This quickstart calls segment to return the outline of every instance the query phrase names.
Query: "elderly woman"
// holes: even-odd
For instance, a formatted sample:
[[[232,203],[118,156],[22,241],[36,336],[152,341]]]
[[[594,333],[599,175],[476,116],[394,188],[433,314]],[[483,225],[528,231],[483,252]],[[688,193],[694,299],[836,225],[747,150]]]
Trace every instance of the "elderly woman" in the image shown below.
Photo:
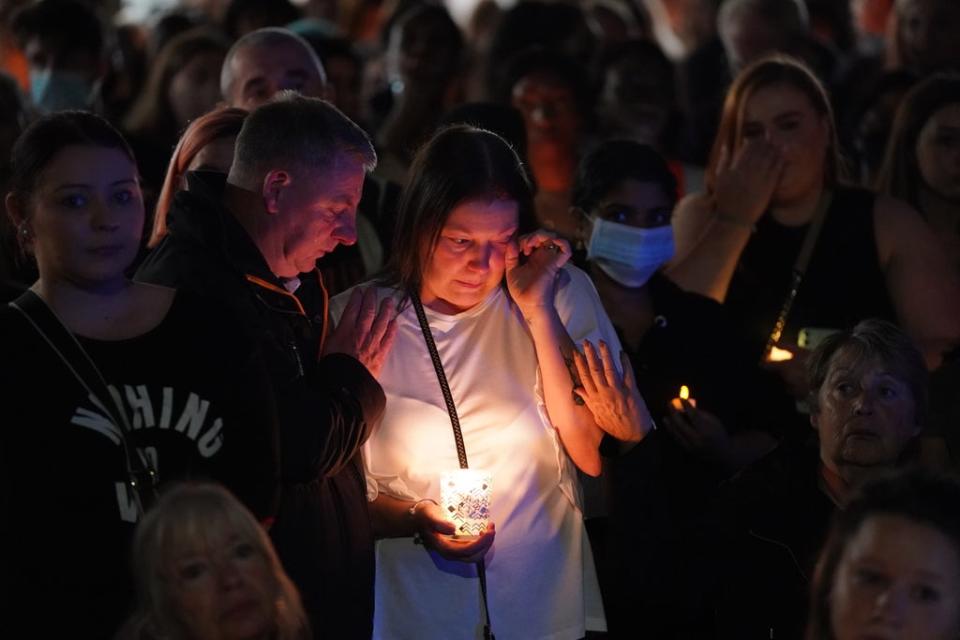
[[[915,456],[927,405],[927,374],[921,354],[898,328],[881,320],[866,320],[851,330],[830,335],[813,353],[808,366],[811,412],[810,421],[818,436],[816,450],[792,452],[782,448],[750,468],[728,485],[722,507],[734,517],[729,539],[725,536],[715,553],[724,555],[732,564],[723,568],[718,620],[724,637],[757,637],[773,629],[776,637],[799,637],[805,618],[805,593],[832,514],[845,506],[851,493],[864,482],[890,470],[910,463]]]
[[[806,640],[850,640],[867,637],[879,637],[900,640],[920,638],[931,640],[953,640],[960,636],[960,510],[960,483],[954,478],[914,471],[903,474],[895,474],[864,486],[835,517],[828,539],[819,559],[811,590],[811,611]]]
[[[310,636],[307,620],[296,589],[282,567],[266,532],[248,510],[229,491],[216,484],[187,483],[174,486],[164,494],[139,525],[133,543],[132,563],[137,585],[137,607],[119,634],[117,640],[307,640]]]
[[[573,340],[605,340],[617,354],[620,344],[585,273],[567,265],[569,245],[542,232],[517,238],[521,217],[533,215],[529,181],[515,153],[498,135],[466,126],[453,126],[438,133],[416,156],[400,207],[392,268],[385,280],[372,287],[379,299],[395,298],[399,309],[396,342],[378,377],[388,397],[382,426],[366,443],[364,455],[373,523],[383,538],[377,545],[375,638],[473,639],[484,618],[483,600],[494,631],[502,637],[579,639],[587,626],[602,627],[594,569],[579,505],[575,466],[592,476],[600,473],[599,445],[603,431],[573,393],[572,365]],[[438,505],[441,474],[466,462],[492,475],[491,525],[471,541],[452,539],[453,528]],[[451,424],[457,418],[466,460],[459,457]],[[484,558],[486,566],[486,589],[478,572],[469,564]],[[345,293],[331,303],[336,318],[345,304]],[[369,322],[369,318],[344,317],[339,322]]]

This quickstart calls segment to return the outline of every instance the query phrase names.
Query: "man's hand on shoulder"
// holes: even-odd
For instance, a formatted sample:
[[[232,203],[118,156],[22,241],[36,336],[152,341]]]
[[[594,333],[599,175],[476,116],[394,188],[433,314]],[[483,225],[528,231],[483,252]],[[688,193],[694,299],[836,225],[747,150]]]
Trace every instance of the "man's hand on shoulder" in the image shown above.
[[[396,335],[396,310],[393,298],[387,297],[377,306],[375,287],[371,286],[362,291],[358,287],[353,291],[338,324],[328,337],[324,346],[323,354],[342,353],[352,356],[362,363],[374,377],[378,376],[385,360],[391,349]]]

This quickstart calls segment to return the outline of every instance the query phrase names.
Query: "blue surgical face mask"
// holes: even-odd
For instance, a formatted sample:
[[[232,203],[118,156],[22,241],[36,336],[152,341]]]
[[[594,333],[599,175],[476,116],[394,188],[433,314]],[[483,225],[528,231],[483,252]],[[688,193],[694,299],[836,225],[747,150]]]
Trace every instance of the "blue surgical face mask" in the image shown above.
[[[35,106],[44,113],[66,110],[80,110],[87,109],[90,105],[93,85],[81,75],[74,72],[54,70],[49,68],[38,70],[30,69],[30,86],[31,98]]]
[[[672,227],[668,225],[651,228],[639,228],[593,217],[591,234],[587,248],[587,258],[596,263],[601,270],[618,283],[626,287],[635,288],[643,286],[656,271],[674,256],[674,244]]]

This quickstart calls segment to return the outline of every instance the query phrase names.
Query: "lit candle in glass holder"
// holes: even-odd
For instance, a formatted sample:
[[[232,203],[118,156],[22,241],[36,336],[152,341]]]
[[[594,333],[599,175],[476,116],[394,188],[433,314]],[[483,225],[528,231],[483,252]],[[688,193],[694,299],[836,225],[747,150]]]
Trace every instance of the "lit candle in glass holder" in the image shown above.
[[[489,520],[492,483],[492,473],[474,469],[458,469],[442,473],[440,489],[441,507],[447,520],[456,525],[455,538],[474,538],[480,535],[486,530]]]
[[[672,399],[671,404],[673,408],[679,411],[683,411],[684,407],[681,400],[686,400],[692,407],[696,408],[697,404],[695,399],[691,397],[689,389],[686,385],[681,385],[679,392],[678,397]]]

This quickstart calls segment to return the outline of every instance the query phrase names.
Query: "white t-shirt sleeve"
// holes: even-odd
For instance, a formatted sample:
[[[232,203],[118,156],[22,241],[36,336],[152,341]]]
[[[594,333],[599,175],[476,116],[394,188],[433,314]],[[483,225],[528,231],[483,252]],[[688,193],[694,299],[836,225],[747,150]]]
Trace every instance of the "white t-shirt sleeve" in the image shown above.
[[[585,272],[575,266],[569,264],[564,267],[555,295],[555,307],[562,322],[573,342],[580,348],[584,340],[590,340],[596,347],[599,340],[603,340],[609,346],[619,370],[619,354],[621,350],[621,344],[605,310],[593,283]]]

